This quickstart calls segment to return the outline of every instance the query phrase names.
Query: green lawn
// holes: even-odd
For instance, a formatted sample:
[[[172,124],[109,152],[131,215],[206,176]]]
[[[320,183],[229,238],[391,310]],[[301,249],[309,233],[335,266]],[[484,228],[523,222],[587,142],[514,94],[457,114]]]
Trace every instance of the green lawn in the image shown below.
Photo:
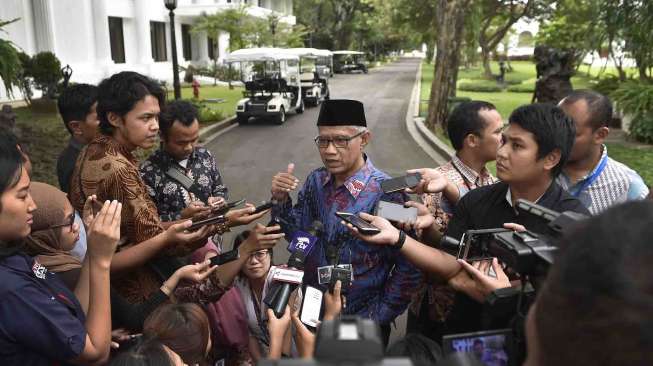
[[[649,187],[653,186],[653,146],[633,146],[622,143],[607,143],[608,153],[611,158],[624,163],[640,174],[644,181]]]
[[[608,143],[609,153],[611,157],[628,165],[642,176],[647,185],[653,185],[653,147],[639,146],[625,143]],[[471,92],[458,90],[456,96],[488,101],[496,105],[497,109],[506,121],[513,109],[521,105],[531,103],[532,93],[503,91],[499,92]],[[532,62],[524,61],[512,61],[513,72],[506,74],[506,81],[514,80],[523,82],[518,85],[529,85],[535,82],[535,66]],[[420,116],[426,116],[428,108],[428,102],[434,69],[433,64],[422,63],[422,68]],[[571,79],[573,87],[577,89],[590,88],[595,78],[600,71],[600,67],[596,65],[590,69],[590,76],[587,75],[588,69],[584,64],[577,74]],[[493,82],[482,78],[482,68],[477,67],[467,69],[461,68],[458,75],[458,83],[478,82],[484,84],[489,84]],[[451,146],[445,132],[436,126],[435,134]],[[603,75],[617,75],[616,69],[612,67],[607,67]],[[498,63],[493,62],[491,66],[494,73],[498,73]],[[495,170],[494,164],[489,164],[488,167],[494,174]],[[635,70],[629,69],[628,74],[634,74]]]
[[[205,103],[209,108],[220,111],[223,117],[234,116],[236,107],[237,101],[243,97],[242,94],[243,88],[237,87],[230,89],[226,86],[222,86],[202,85],[200,88],[200,100],[213,99],[224,99],[225,101],[221,103]],[[191,87],[182,87],[182,99],[191,99],[193,95]],[[169,89],[168,94],[168,98],[172,99],[174,97],[174,93],[172,89]]]
[[[56,162],[59,154],[68,143],[69,135],[57,113],[38,113],[27,107],[14,108],[17,114],[17,124],[16,131],[21,143],[26,145],[33,164],[33,180],[45,182],[58,187],[56,175]],[[200,97],[204,99],[213,98],[225,98],[225,103],[206,103],[209,108],[220,110],[223,116],[229,116],[234,114],[237,101],[242,97],[242,88],[235,88],[231,90],[227,87],[219,86],[202,86],[200,90]],[[188,99],[192,98],[192,88],[182,88],[182,98]],[[149,151],[137,150],[137,157],[143,158],[148,155]],[[218,121],[203,122],[202,125],[207,125]],[[171,90],[168,97],[172,98],[173,94]]]

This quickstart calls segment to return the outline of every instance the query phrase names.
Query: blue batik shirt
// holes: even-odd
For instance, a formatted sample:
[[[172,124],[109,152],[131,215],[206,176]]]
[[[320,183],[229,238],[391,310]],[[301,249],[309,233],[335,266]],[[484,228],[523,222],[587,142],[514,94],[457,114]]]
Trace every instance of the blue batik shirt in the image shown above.
[[[294,230],[308,230],[316,219],[324,224],[324,231],[314,248],[306,258],[304,273],[304,284],[326,290],[328,285],[318,285],[317,267],[328,266],[327,251],[328,246],[340,247],[338,258],[338,264],[353,264],[354,280],[347,294],[347,305],[342,314],[355,314],[374,320],[380,324],[389,324],[406,309],[412,294],[421,280],[421,272],[405,259],[396,248],[391,246],[368,244],[354,237],[335,215],[336,211],[373,213],[379,199],[401,203],[405,202],[406,197],[403,193],[384,194],[379,183],[391,177],[376,168],[368,157],[364,166],[340,186],[336,188],[334,177],[323,167],[313,171],[308,177],[298,196],[297,202],[293,207],[291,199],[273,209],[272,216],[279,217],[288,222],[281,225],[288,238],[291,238]]]

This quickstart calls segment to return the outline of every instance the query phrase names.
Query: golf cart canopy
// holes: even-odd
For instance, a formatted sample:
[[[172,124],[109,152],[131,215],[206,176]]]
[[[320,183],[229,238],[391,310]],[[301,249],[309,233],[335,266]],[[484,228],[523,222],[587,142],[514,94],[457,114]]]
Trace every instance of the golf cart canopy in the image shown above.
[[[276,48],[251,48],[247,49],[243,49],[237,50],[229,54],[226,59],[226,62],[235,62],[258,61],[271,61],[294,60],[299,61],[299,56],[295,54],[288,52],[288,50]]]
[[[295,54],[301,57],[327,57],[332,56],[332,52],[328,50],[311,48],[292,48],[286,50],[290,52],[290,53]]]
[[[333,51],[332,54],[335,55],[363,55],[366,53],[358,51],[341,50],[339,51]]]

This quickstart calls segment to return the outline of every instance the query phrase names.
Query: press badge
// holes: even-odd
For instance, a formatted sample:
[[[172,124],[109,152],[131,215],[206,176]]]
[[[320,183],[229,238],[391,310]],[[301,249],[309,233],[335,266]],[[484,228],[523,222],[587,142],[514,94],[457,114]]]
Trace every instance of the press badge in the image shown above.
[[[317,268],[318,283],[321,285],[329,283],[331,278],[331,273],[334,266],[323,266]]]
[[[335,267],[345,269],[351,272],[351,277],[350,281],[352,282],[354,281],[353,266],[350,264],[340,264]]]

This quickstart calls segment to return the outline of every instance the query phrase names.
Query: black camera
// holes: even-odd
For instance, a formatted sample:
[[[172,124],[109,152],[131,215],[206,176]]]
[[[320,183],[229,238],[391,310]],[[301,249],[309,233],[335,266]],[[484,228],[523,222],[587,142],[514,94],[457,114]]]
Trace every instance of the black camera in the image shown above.
[[[548,223],[548,232],[539,234],[528,231],[522,232],[515,232],[504,228],[476,230],[469,230],[465,232],[460,240],[445,236],[440,244],[444,247],[455,247],[458,251],[457,258],[468,260],[475,258],[495,257],[515,272],[523,276],[540,276],[545,274],[554,261],[554,255],[557,249],[555,242],[566,229],[586,216],[572,212],[559,213],[522,199],[518,199],[514,206],[520,213],[532,215]]]

